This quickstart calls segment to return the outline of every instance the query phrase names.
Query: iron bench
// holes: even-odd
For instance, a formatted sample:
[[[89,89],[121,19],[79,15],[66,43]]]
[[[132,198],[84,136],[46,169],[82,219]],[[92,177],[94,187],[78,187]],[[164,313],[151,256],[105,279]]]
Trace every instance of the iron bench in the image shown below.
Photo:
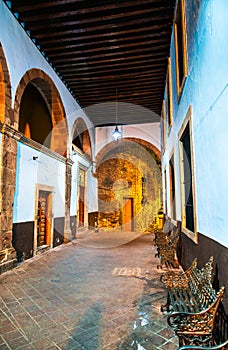
[[[161,230],[160,230],[155,233],[154,244],[157,248],[157,253],[154,255],[156,256],[160,259],[160,263],[157,266],[157,268],[161,268],[161,270],[164,264],[167,268],[179,268],[179,265],[178,260],[176,254],[177,245],[179,241],[180,235],[180,230],[179,228],[174,226],[168,235],[167,233]]]
[[[176,227],[171,223],[170,219],[167,219],[164,224],[164,225],[162,229],[158,229],[158,227],[154,232],[155,235],[154,240],[154,245],[158,247],[159,246],[163,244],[164,244],[168,243],[169,239],[172,235],[174,232]]]
[[[164,284],[167,290],[167,303],[161,306],[162,312],[167,311],[168,315],[167,320],[170,327],[172,327],[179,339],[179,346],[188,345],[205,345],[209,346],[214,345],[213,333],[216,313],[219,305],[223,298],[225,287],[221,287],[217,294],[212,285],[213,258],[212,256],[202,269],[197,268],[197,259],[195,259],[189,269],[182,273],[174,274],[169,272],[161,277],[161,280]]]

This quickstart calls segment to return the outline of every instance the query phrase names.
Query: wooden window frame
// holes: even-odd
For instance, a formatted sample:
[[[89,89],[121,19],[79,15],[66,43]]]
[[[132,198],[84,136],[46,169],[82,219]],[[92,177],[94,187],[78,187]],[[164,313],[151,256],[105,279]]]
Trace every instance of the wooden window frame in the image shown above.
[[[198,243],[197,219],[196,187],[195,168],[193,140],[192,125],[192,106],[190,105],[184,121],[178,134],[179,144],[180,169],[180,178],[181,200],[181,208],[182,228],[182,232],[187,235],[190,239],[196,243]],[[188,124],[189,126],[190,149],[191,157],[191,186],[192,190],[193,208],[194,232],[186,227],[186,218],[185,199],[185,195],[184,172],[184,160],[183,145],[181,140],[187,127]]]
[[[185,0],[178,0],[177,3],[175,15],[174,28],[175,46],[176,68],[176,81],[177,87],[178,101],[180,100],[183,89],[186,79],[188,75],[188,71],[187,52],[187,39],[186,26],[185,5]],[[181,30],[181,36],[182,44],[181,42],[182,50],[182,62],[183,66],[182,68],[183,72],[183,76],[181,82],[180,81],[180,73],[179,52],[179,46],[178,33],[177,14],[178,6],[182,7],[181,8],[181,19],[182,19],[180,24]]]
[[[172,84],[171,65],[171,61],[169,56],[168,61],[167,71],[166,84],[166,113],[168,129],[168,133],[170,133],[170,129],[171,129],[173,122],[172,103]]]
[[[175,159],[174,152],[173,150],[169,159],[169,190],[170,196],[169,200],[170,206],[170,216],[174,223],[175,222],[176,224],[176,191],[175,170]],[[170,169],[172,166],[173,171],[172,175],[173,175],[171,179],[171,173]],[[174,198],[173,196],[172,191],[170,190],[174,189]],[[174,201],[174,205],[173,207],[173,203]],[[172,184],[171,182],[172,179]]]
[[[163,208],[165,214],[168,215],[168,207],[167,190],[167,171],[166,167],[164,167],[163,174],[163,202],[164,203]]]
[[[161,119],[162,135],[161,134],[162,138],[162,154],[164,154],[166,147],[166,123],[165,106],[165,100],[163,100],[162,107],[161,115]]]

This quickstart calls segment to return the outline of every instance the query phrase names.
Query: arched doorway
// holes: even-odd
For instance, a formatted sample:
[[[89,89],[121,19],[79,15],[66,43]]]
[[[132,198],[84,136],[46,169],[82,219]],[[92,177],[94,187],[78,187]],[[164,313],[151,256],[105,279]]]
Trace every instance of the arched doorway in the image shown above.
[[[82,118],[78,118],[75,122],[72,129],[72,140],[73,160],[75,165],[73,168],[76,174],[72,174],[76,180],[72,185],[77,187],[72,191],[77,193],[76,198],[72,199],[77,202],[75,207],[76,207],[75,217],[71,218],[72,222],[72,226],[74,226],[74,222],[77,230],[81,230],[88,225],[88,186],[88,172],[89,166],[92,161],[92,150],[90,136],[89,131],[85,122]]]
[[[29,82],[26,87],[22,96],[20,107],[19,118],[19,131],[23,133],[26,137],[31,139],[43,145],[48,148],[50,148],[51,142],[52,129],[53,127],[50,113],[46,102],[44,98],[36,86]]]
[[[15,198],[14,223],[14,240],[16,249],[20,252],[23,252],[24,257],[28,258],[62,243],[63,243],[69,222],[70,192],[68,188],[70,184],[71,169],[66,159],[67,153],[68,137],[68,133],[64,109],[60,96],[57,89],[49,76],[39,69],[32,69],[25,74],[21,80],[16,91],[15,104],[15,122],[18,126],[18,133],[20,140],[17,164],[17,178]],[[58,188],[58,171],[51,172],[52,168],[61,169],[61,189]],[[54,210],[54,202],[59,200],[61,198],[61,210]],[[20,215],[24,207],[28,208],[24,215]]]
[[[75,123],[73,127],[72,142],[72,143],[76,148],[80,150],[90,158],[91,158],[92,154],[91,142],[89,132],[85,123],[82,118],[78,118]]]
[[[58,91],[50,77],[41,70],[37,69],[32,69],[24,75],[19,84],[16,92],[15,103],[15,124],[18,124],[18,130],[22,132],[27,138],[32,139],[45,147],[49,148],[63,156],[67,156],[68,134],[64,108]]]
[[[111,143],[101,150],[97,157],[97,166],[96,175],[98,182],[99,223],[99,229],[120,229],[124,231],[135,231],[144,232],[153,222],[161,205],[161,182],[160,153],[154,146],[143,140],[132,138],[126,138],[119,141]]]

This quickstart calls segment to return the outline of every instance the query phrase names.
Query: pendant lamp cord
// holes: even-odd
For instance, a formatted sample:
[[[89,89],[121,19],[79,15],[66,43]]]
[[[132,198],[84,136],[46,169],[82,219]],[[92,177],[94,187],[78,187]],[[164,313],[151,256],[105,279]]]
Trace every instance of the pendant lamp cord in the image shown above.
[[[118,119],[118,107],[117,94],[117,88],[116,91],[116,125],[117,127]]]

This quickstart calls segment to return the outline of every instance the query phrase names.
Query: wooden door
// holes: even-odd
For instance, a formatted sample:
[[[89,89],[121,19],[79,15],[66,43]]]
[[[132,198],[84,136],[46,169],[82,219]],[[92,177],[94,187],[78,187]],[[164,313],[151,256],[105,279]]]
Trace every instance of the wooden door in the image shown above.
[[[85,218],[86,202],[86,172],[84,169],[80,168],[79,169],[79,178],[78,197],[78,225],[77,225],[79,228],[84,226],[85,222]]]
[[[125,231],[133,231],[133,198],[123,198],[123,202],[122,217],[122,230]]]
[[[78,208],[78,212],[79,218],[78,227],[84,226],[84,204],[85,190],[84,186],[81,186],[80,184],[79,189],[79,195]]]
[[[51,239],[52,217],[52,193],[48,191],[44,191],[40,190],[39,193],[38,201],[37,216],[37,247],[39,247],[45,245],[50,245],[51,243]]]

